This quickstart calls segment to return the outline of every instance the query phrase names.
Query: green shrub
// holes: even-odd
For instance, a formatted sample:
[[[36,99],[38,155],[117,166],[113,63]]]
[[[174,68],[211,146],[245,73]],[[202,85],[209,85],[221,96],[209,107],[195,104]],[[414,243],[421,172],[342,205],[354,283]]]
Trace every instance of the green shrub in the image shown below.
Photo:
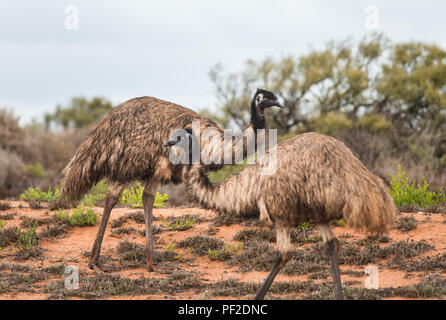
[[[54,193],[50,187],[47,192],[42,191],[39,187],[35,188],[30,187],[24,192],[26,193],[21,194],[21,199],[29,202],[34,200],[35,201],[43,201],[48,202],[56,200],[60,195],[60,190],[57,186],[54,191]]]
[[[391,186],[390,191],[396,205],[399,207],[406,205],[415,205],[424,208],[435,205],[438,205],[442,203],[446,200],[445,196],[442,192],[442,187],[438,188],[437,191],[429,191],[429,185],[423,176],[424,185],[417,184],[416,186],[415,181],[409,184],[409,178],[405,176],[405,173],[399,165],[397,175],[391,175],[392,179],[390,183]]]
[[[0,228],[2,228],[7,224],[1,220],[0,221]]]
[[[211,260],[218,260],[219,258],[219,252],[216,250],[214,250],[208,249],[208,255]]]
[[[60,210],[56,213],[56,217],[65,222],[67,222],[72,226],[91,226],[95,225],[98,221],[98,217],[95,211],[91,208],[87,208],[86,210],[84,206],[78,206],[70,215],[70,212]]]
[[[123,204],[130,205],[134,208],[143,208],[142,197],[144,187],[143,187],[139,181],[136,186],[129,189],[125,189],[121,197],[120,202]],[[168,194],[161,194],[157,192],[155,198],[153,207],[158,208],[165,207],[165,203],[168,199]]]

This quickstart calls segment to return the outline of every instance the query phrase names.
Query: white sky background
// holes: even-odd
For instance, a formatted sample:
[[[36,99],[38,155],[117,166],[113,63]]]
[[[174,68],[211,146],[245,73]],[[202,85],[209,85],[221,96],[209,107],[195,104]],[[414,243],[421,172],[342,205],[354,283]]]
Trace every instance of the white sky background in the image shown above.
[[[355,0],[345,1],[245,0],[241,1],[185,0],[144,1],[140,0],[113,1],[109,0],[38,0],[0,0],[0,107],[11,109],[20,117],[22,125],[35,117],[40,120],[44,112],[53,111],[58,103],[67,104],[72,96],[104,96],[116,104],[137,96],[149,95],[178,103],[196,110],[203,108],[215,109],[216,101],[213,87],[208,75],[209,69],[219,62],[227,69],[235,72],[249,57],[257,60],[270,56],[279,56],[289,54],[300,55],[308,53],[311,48],[321,49],[330,40],[342,40],[348,37],[358,40],[367,33],[364,10],[367,5],[376,5],[379,11],[378,29],[394,41],[418,40],[437,43],[446,49],[446,1],[365,1]],[[65,8],[68,4],[79,7],[79,30],[65,29]]]

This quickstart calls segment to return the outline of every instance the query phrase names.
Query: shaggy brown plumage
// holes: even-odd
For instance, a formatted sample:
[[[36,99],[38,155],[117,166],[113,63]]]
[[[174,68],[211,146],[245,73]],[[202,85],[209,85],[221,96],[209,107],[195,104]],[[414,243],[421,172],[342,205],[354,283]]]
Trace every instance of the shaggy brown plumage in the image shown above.
[[[339,244],[329,225],[331,220],[343,218],[351,227],[371,233],[384,233],[394,223],[395,205],[383,181],[369,171],[343,143],[333,138],[315,133],[305,133],[284,141],[267,152],[263,160],[268,160],[248,166],[238,174],[228,177],[223,183],[213,184],[208,180],[206,167],[198,165],[191,165],[186,173],[187,183],[203,206],[232,214],[255,216],[276,227],[278,247],[280,254],[273,269],[256,297],[261,299],[265,295],[275,276],[290,258],[290,229],[304,222],[308,222],[318,225],[329,254],[335,286],[336,298],[342,299],[339,267],[336,251]],[[263,175],[259,172],[275,166],[275,171]]]
[[[180,182],[181,174],[178,167],[171,164],[169,160],[169,151],[161,147],[174,129],[186,128],[195,120],[200,121],[201,129],[212,127],[222,132],[221,128],[213,121],[203,117],[188,108],[152,97],[141,97],[129,100],[116,107],[103,118],[80,145],[75,154],[65,169],[66,174],[63,185],[62,198],[67,197],[74,199],[78,198],[88,191],[92,185],[104,178],[111,182],[123,184],[137,180],[145,181],[152,179],[164,183],[172,182],[176,183]]]
[[[223,183],[211,184],[206,176],[206,168],[195,165],[188,175],[188,183],[203,206],[238,215],[260,216],[262,208],[267,212],[267,216],[276,225],[287,227],[295,227],[304,222],[323,224],[335,219],[344,218],[347,224],[357,229],[373,233],[385,233],[394,220],[394,203],[383,181],[369,171],[343,143],[333,138],[315,133],[305,133],[287,140],[277,145],[277,156],[276,171],[270,175],[260,175],[258,170],[267,168],[267,163],[249,165],[239,173],[228,177]],[[265,157],[269,156],[269,150]]]
[[[168,140],[175,129],[197,129],[194,125],[198,123],[200,132],[204,132],[205,137],[211,135],[211,131],[206,129],[214,129],[222,140],[224,136],[223,129],[213,121],[204,117],[189,109],[179,105],[152,97],[141,97],[132,99],[119,105],[107,114],[96,126],[80,145],[74,156],[65,169],[65,174],[61,195],[56,206],[61,207],[68,207],[73,200],[77,200],[90,189],[92,185],[103,179],[107,180],[111,185],[107,193],[104,211],[101,222],[92,251],[90,262],[90,267],[98,270],[97,265],[101,245],[110,213],[122,193],[125,186],[132,181],[139,180],[145,183],[142,197],[146,220],[146,253],[148,270],[152,268],[153,245],[152,236],[152,209],[156,191],[159,185],[170,182],[177,183],[182,181],[182,173],[181,166],[176,166],[169,161],[169,150],[163,147],[164,142]],[[252,102],[252,107],[255,112],[250,125],[246,128],[242,144],[230,144],[233,158],[238,151],[238,147],[243,147],[243,154],[246,155],[246,145],[264,125],[263,111],[267,107],[273,106],[276,98],[273,94],[259,89],[255,96],[263,98]],[[214,152],[211,156],[213,161],[207,165],[207,170],[214,170],[220,168],[223,164],[225,146],[224,141],[211,139],[201,145],[202,148],[211,147],[215,144],[221,148],[220,153]],[[216,157],[220,157],[220,161],[216,163]]]

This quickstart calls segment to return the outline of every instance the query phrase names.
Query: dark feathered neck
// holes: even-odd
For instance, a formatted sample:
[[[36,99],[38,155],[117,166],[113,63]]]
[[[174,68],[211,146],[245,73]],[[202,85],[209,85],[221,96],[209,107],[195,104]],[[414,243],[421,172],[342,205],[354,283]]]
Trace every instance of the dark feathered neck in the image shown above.
[[[264,129],[266,124],[265,119],[265,117],[263,111],[258,110],[255,103],[255,99],[254,98],[251,102],[251,118],[250,123],[256,131],[256,129]]]

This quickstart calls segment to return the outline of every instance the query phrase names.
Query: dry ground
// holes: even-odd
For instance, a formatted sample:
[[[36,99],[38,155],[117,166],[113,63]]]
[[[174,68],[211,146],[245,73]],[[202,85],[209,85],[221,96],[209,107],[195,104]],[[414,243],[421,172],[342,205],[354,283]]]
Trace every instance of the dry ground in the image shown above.
[[[154,209],[156,263],[154,272],[148,273],[144,267],[144,227],[142,210],[127,208],[117,208],[113,210],[101,250],[101,263],[111,268],[103,274],[97,274],[87,267],[89,253],[95,237],[98,225],[90,227],[67,227],[54,218],[55,212],[47,209],[31,209],[25,202],[11,201],[11,208],[0,211],[0,220],[7,223],[0,231],[0,280],[0,299],[77,299],[81,298],[118,299],[251,299],[272,266],[275,246],[274,232],[270,229],[259,226],[256,221],[234,221],[217,216],[214,212],[196,208]],[[443,299],[446,293],[446,215],[419,212],[399,214],[399,228],[393,228],[387,237],[367,237],[339,224],[333,229],[341,241],[342,247],[340,254],[342,280],[346,299]],[[291,262],[281,271],[266,298],[271,299],[330,299],[332,290],[329,267],[318,232],[310,226],[304,226],[293,232],[294,256]],[[37,233],[40,243],[24,253],[14,246],[14,239],[4,230],[16,226],[26,230],[33,221],[38,223]],[[64,276],[65,267],[70,265],[79,268],[80,288],[76,290],[65,289]],[[364,269],[372,263],[379,270],[379,289],[365,289],[366,274]],[[168,228],[177,225],[181,221],[192,221],[190,229],[177,231]],[[102,214],[102,208],[93,208],[98,214]]]

